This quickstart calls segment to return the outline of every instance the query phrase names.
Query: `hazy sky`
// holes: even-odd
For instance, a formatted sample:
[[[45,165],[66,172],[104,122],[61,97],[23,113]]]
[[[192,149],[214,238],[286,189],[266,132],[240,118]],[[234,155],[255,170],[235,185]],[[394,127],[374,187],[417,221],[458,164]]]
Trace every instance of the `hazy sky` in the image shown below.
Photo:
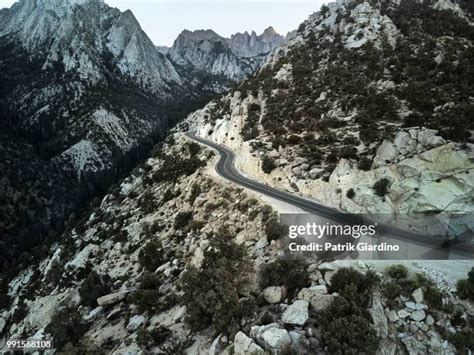
[[[293,30],[312,13],[319,10],[320,6],[327,1],[317,0],[212,0],[104,0],[110,5],[122,10],[131,9],[145,31],[156,45],[171,45],[179,33],[184,29],[194,30],[199,29],[211,29],[223,36],[228,37],[231,33],[255,30],[259,34],[271,24],[279,33],[284,34]],[[0,8],[11,6],[16,0],[0,0]]]

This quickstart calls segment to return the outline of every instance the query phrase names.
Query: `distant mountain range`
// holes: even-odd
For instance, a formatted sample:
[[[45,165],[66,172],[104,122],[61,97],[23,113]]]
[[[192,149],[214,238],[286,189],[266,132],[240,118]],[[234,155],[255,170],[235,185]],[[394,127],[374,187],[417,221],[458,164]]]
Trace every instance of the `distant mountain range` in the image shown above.
[[[168,55],[161,53],[141,28],[131,11],[122,12],[109,6],[102,0],[21,0],[10,8],[0,11],[0,167],[3,173],[0,177],[0,242],[8,240],[42,240],[50,225],[61,226],[69,214],[96,194],[104,190],[119,176],[134,166],[139,158],[146,155],[154,142],[160,139],[168,127],[191,111],[206,103],[211,95],[223,91],[233,82],[241,79],[259,67],[265,56],[284,39],[269,28],[262,36],[239,34],[226,41],[211,31],[182,32]],[[9,242],[9,250],[13,250],[16,243]]]
[[[247,32],[234,34],[229,38],[225,38],[210,30],[200,30],[194,31],[184,30],[177,38],[172,47],[158,47],[159,51],[167,56],[181,74],[189,79],[199,77],[211,81],[207,83],[219,91],[225,91],[232,82],[240,81],[261,67],[267,57],[273,50],[284,42],[285,38],[277,33],[272,27],[268,27],[261,35],[257,35],[253,30],[251,34]]]

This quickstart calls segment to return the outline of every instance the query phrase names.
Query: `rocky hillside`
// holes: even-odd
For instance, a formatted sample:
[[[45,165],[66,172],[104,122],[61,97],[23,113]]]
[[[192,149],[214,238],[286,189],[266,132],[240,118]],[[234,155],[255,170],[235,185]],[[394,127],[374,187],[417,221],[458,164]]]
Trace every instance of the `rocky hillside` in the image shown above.
[[[380,213],[390,215],[394,220],[400,216],[449,218],[449,214],[473,213],[474,178],[473,67],[473,9],[469,1],[432,0],[420,2],[406,1],[354,1],[337,1],[324,7],[301,25],[295,37],[275,53],[268,64],[232,92],[190,116],[188,120],[204,136],[229,146],[237,153],[239,169],[269,184],[304,194],[333,207],[356,213]]]
[[[0,179],[0,260],[28,246],[54,237],[56,228],[60,228],[68,214],[84,204],[97,193],[103,193],[111,182],[135,165],[138,159],[148,153],[154,142],[161,137],[168,126],[200,105],[200,94],[195,94],[183,81],[169,60],[157,51],[130,11],[122,12],[108,6],[101,0],[40,1],[34,0],[21,0],[10,8],[0,10],[0,168],[2,172]]]
[[[459,281],[458,289],[437,274],[426,270],[419,274],[409,273],[402,265],[375,272],[370,264],[358,263],[356,269],[343,267],[339,262],[309,263],[278,260],[280,230],[276,216],[271,208],[242,190],[211,175],[216,158],[213,153],[189,142],[182,134],[176,134],[155,150],[154,155],[116,186],[56,244],[40,251],[29,259],[24,258],[9,275],[2,274],[0,306],[0,350],[5,350],[6,339],[53,339],[56,349],[65,354],[84,353],[104,354],[147,353],[227,354],[336,353],[343,351],[358,353],[462,353],[472,346],[472,304],[459,298],[474,298],[472,280]]]
[[[233,34],[230,39],[220,36],[212,30],[183,31],[178,37],[171,48],[161,48],[160,51],[167,54],[171,61],[178,66],[178,71],[196,85],[200,85],[210,90],[221,92],[225,91],[231,84],[242,80],[260,68],[265,62],[268,55],[278,46],[283,43],[284,39],[281,35],[277,34],[273,28],[269,27],[260,36],[253,32],[249,34],[249,32]]]

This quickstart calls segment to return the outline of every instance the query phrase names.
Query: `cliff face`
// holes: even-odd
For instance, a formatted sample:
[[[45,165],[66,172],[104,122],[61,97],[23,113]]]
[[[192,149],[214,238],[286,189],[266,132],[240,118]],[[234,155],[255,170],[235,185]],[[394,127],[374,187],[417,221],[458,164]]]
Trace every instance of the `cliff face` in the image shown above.
[[[193,109],[201,95],[184,86],[182,79],[166,57],[157,51],[130,11],[124,12],[109,7],[102,1],[89,1],[23,0],[0,12],[0,118],[1,134],[0,151],[2,171],[0,190],[2,201],[0,229],[2,258],[42,240],[62,225],[70,213],[86,203],[95,194],[104,192],[108,185],[134,165],[138,158],[143,157],[169,125]]]
[[[275,31],[273,27],[268,27],[261,35],[257,35],[253,30],[251,34],[247,32],[239,33],[232,35],[228,42],[229,42],[230,47],[235,54],[240,57],[253,57],[268,53],[283,43],[284,38]]]

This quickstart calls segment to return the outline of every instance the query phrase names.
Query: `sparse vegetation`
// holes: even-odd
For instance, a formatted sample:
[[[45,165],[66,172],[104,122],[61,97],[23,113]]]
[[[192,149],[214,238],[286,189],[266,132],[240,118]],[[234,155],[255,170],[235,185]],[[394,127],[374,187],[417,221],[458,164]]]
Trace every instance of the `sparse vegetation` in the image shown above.
[[[149,271],[155,271],[158,267],[164,263],[163,254],[163,250],[162,245],[160,241],[155,239],[146,244],[140,251],[138,256],[138,260],[140,264],[144,268]]]
[[[351,188],[347,190],[346,195],[347,198],[352,199],[354,198],[356,194],[353,188]]]
[[[87,306],[94,307],[98,305],[96,299],[110,292],[110,278],[107,276],[102,276],[98,274],[94,271],[91,271],[87,276],[80,286],[78,290],[79,294],[81,298],[81,303]]]
[[[400,280],[401,279],[405,279],[408,275],[408,270],[404,265],[398,264],[394,264],[396,265],[390,265],[386,270],[387,273],[391,278]]]
[[[87,324],[83,320],[82,316],[78,313],[77,309],[71,306],[67,306],[60,309],[53,316],[50,323],[45,329],[46,333],[50,333],[54,340],[55,348],[62,349],[67,344],[69,343],[73,345],[78,343],[88,328]]]
[[[262,158],[262,171],[267,174],[271,173],[276,167],[275,163],[273,159],[265,155]]]
[[[468,274],[468,278],[467,279],[459,280],[457,284],[457,293],[460,298],[464,299],[468,299],[472,301],[474,301],[474,268],[472,268]]]
[[[226,230],[222,228],[217,234],[209,238],[211,244],[209,249],[205,251],[205,257],[201,268],[190,267],[183,275],[181,283],[183,294],[181,300],[187,308],[187,322],[194,331],[210,326],[218,333],[228,330],[239,324],[239,320],[241,312],[238,291],[244,284],[249,271],[249,262],[244,248],[235,244]]]
[[[202,190],[200,185],[198,183],[194,183],[191,188],[191,191],[189,199],[190,204],[192,205],[197,197],[201,194]]]
[[[137,344],[143,348],[147,348],[153,346],[158,346],[162,344],[167,338],[170,334],[170,329],[160,326],[149,330],[145,328],[140,328],[137,332]]]
[[[278,239],[284,235],[284,229],[282,225],[280,225],[280,223],[278,219],[278,215],[276,213],[272,213],[269,217],[266,218],[265,225],[265,235],[266,235],[269,242],[273,240],[277,240]]]
[[[187,226],[193,218],[193,213],[190,211],[187,211],[183,212],[178,212],[178,213],[175,218],[174,225],[174,227],[176,230],[181,229]]]
[[[375,354],[377,349],[379,340],[371,324],[370,318],[365,308],[368,302],[370,295],[378,280],[374,273],[368,273],[364,275],[357,271],[351,268],[343,268],[338,270],[331,280],[331,288],[340,293],[322,313],[320,319],[323,340],[328,349],[332,353],[340,353],[355,354],[360,353],[371,354]]]
[[[306,265],[302,261],[296,260],[294,261],[281,259],[279,260],[265,264],[260,271],[260,285],[262,289],[269,286],[286,286],[287,289],[290,295],[302,288],[308,286],[310,282],[309,279],[309,275],[306,269]]]
[[[158,276],[154,273],[145,271],[141,277],[140,281],[140,285],[139,289],[133,292],[129,297],[131,302],[137,305],[138,309],[141,313],[148,312],[154,312],[159,310],[162,308],[162,304],[160,302],[160,296],[159,288],[161,285],[161,281]]]
[[[381,197],[385,197],[387,194],[389,190],[390,182],[387,178],[383,178],[379,180],[374,184],[373,188],[376,194],[377,195]]]

